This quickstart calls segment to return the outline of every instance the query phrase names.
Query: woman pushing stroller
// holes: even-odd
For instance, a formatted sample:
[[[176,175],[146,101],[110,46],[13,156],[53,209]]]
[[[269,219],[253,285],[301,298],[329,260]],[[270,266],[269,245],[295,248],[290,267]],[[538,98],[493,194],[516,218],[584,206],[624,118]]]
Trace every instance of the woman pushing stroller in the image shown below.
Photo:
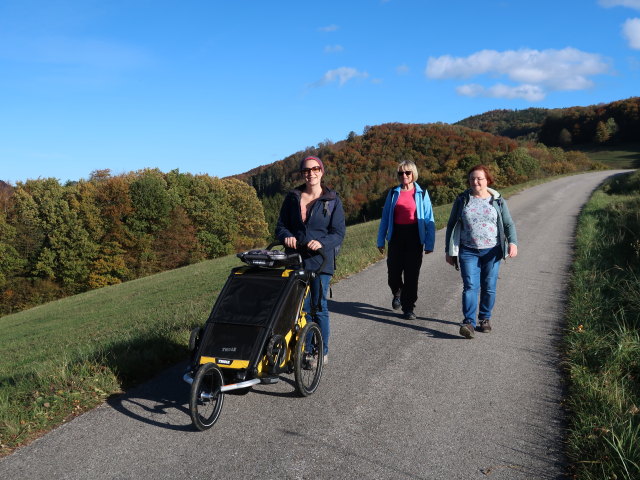
[[[325,268],[310,282],[310,294],[306,298],[303,309],[320,327],[324,342],[324,365],[328,363],[328,349],[330,330],[326,297],[331,278],[335,270],[335,259],[346,232],[345,219],[342,203],[336,192],[322,185],[322,178],[324,174],[324,164],[318,157],[308,156],[301,161],[299,170],[304,179],[305,183],[288,192],[283,202],[275,231],[276,237],[287,249],[297,249],[302,256],[305,269],[316,270],[322,265],[323,259],[317,251],[322,248],[326,256]]]

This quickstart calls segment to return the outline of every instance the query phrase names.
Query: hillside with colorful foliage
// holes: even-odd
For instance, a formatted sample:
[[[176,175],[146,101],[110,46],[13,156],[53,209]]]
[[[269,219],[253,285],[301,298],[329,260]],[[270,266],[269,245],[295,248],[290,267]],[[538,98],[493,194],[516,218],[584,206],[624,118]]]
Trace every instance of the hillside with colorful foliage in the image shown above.
[[[549,146],[582,147],[623,144],[640,141],[640,97],[632,97],[627,99],[604,104],[556,109],[547,109],[531,108],[523,110],[495,110],[461,120],[455,124],[494,134],[521,140],[539,141]]]
[[[262,207],[254,189],[239,180],[181,173],[176,170],[165,174],[157,170],[145,170],[112,177],[108,170],[94,171],[88,181],[73,182],[63,185],[53,178],[30,180],[13,187],[3,182],[0,189],[0,314],[15,312],[41,303],[88,290],[114,284],[265,244],[267,229]]]
[[[314,148],[309,148],[272,164],[260,167],[235,177],[247,182],[255,188],[265,207],[265,216],[270,226],[274,225],[284,193],[301,182],[298,170],[300,160],[309,155],[320,156],[325,166],[325,183],[338,191],[343,201],[348,224],[379,218],[386,193],[396,182],[396,167],[398,162],[407,159],[414,161],[419,169],[418,184],[427,188],[435,205],[450,203],[466,186],[465,181],[466,171],[474,165],[481,163],[489,165],[495,175],[497,187],[502,187],[548,176],[598,168],[585,154],[528,142],[522,142],[460,126],[444,124],[406,124],[394,123],[365,128],[362,136],[351,132],[346,140],[335,143],[323,143]]]

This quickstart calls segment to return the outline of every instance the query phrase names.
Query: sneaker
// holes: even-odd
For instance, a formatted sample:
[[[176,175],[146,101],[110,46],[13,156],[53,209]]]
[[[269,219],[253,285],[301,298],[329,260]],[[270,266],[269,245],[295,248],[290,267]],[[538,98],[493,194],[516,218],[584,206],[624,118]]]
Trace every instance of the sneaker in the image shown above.
[[[470,323],[463,323],[460,327],[459,334],[468,339],[470,339],[474,337],[474,328],[472,324]]]
[[[315,370],[317,367],[317,357],[313,357],[312,359],[307,362],[303,368],[306,370]],[[323,355],[323,366],[326,366],[328,363],[328,354]]]
[[[407,311],[403,313],[403,318],[407,320],[414,320],[417,318],[414,312],[414,311],[410,310],[412,311]]]
[[[490,320],[488,319],[482,319],[484,320],[480,320],[479,324],[480,325],[476,327],[476,330],[480,332],[487,333],[491,332],[491,327]]]
[[[399,294],[398,296],[394,296],[392,303],[392,307],[394,310],[398,310],[401,306],[401,302]]]

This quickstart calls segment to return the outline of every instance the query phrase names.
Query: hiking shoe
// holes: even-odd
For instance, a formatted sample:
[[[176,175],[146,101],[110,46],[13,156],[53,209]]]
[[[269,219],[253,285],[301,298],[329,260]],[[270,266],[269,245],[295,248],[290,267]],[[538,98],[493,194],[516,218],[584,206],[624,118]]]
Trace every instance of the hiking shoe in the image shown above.
[[[403,312],[403,318],[407,320],[414,320],[417,318],[413,310],[409,311]]]
[[[470,323],[463,323],[460,327],[459,334],[468,339],[470,339],[474,337],[474,328],[472,324]]]
[[[392,303],[392,307],[394,310],[398,310],[401,306],[401,302],[399,294],[398,296],[394,296]]]
[[[476,327],[476,330],[480,332],[487,333],[491,332],[491,327],[490,320],[488,319],[482,319],[484,320],[480,320],[479,324],[480,325]]]

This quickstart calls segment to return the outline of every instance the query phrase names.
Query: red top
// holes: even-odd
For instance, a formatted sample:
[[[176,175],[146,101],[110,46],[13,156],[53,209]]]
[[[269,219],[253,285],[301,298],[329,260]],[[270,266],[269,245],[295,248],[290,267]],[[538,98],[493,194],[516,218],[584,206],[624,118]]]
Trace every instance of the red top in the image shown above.
[[[394,209],[394,223],[397,224],[405,225],[417,223],[416,208],[415,198],[414,195],[416,190],[414,188],[410,190],[400,190],[400,194]]]

